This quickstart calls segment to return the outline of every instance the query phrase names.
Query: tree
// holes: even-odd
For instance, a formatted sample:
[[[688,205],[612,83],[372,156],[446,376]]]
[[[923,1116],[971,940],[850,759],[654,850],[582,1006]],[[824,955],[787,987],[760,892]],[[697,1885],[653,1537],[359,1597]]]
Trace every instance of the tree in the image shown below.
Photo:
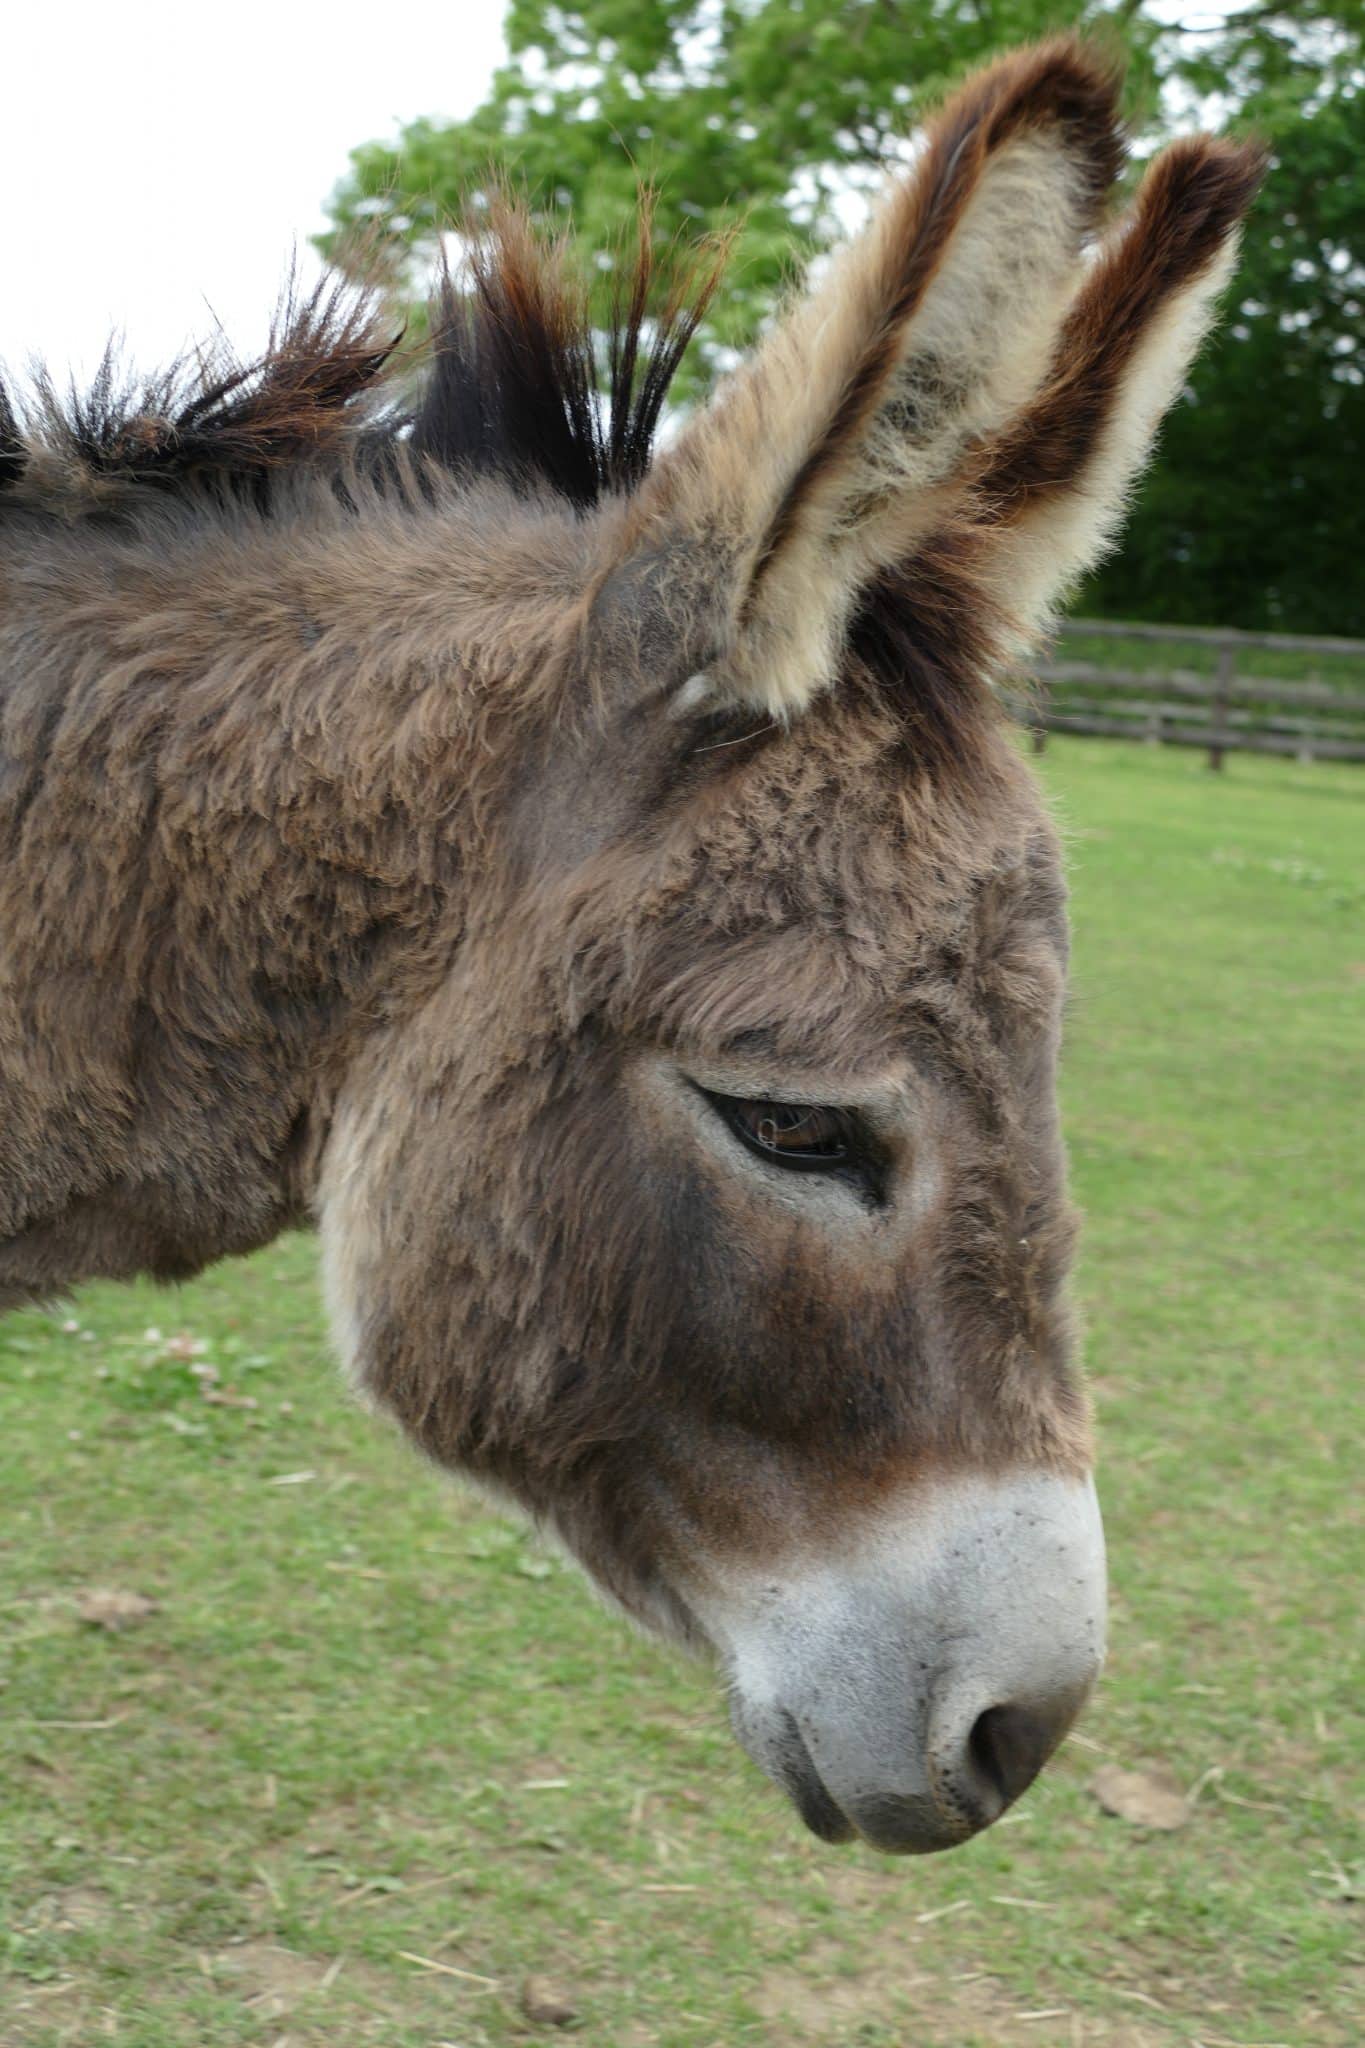
[[[1175,409],[1118,554],[1107,564],[1081,602],[1114,615],[1365,636],[1365,536],[1361,484],[1365,463],[1365,69],[1362,57],[1362,5],[1320,16],[1308,32],[1289,9],[1272,8],[1183,58],[1183,75],[1196,90],[1223,90],[1239,104],[1242,118],[1272,141],[1268,180],[1247,224],[1240,266],[1223,328],[1196,366],[1185,403]]]
[[[528,192],[539,217],[551,230],[568,228],[598,263],[603,304],[610,289],[609,253],[632,215],[641,184],[656,188],[655,232],[663,240],[719,230],[737,231],[728,281],[701,336],[699,375],[705,380],[732,349],[746,346],[794,266],[837,236],[865,192],[904,148],[916,107],[993,52],[1067,23],[1110,23],[1131,9],[1078,0],[993,0],[943,9],[928,0],[587,0],[565,7],[548,0],[510,0],[506,23],[509,56],[483,105],[465,122],[413,121],[395,145],[363,144],[329,204],[335,226],[320,246],[344,262],[348,238],[361,226],[392,250],[413,253],[419,273],[436,237],[498,178]],[[1151,85],[1150,69],[1138,63],[1129,82],[1136,99]]]
[[[1202,359],[1118,557],[1085,600],[1117,613],[1365,633],[1365,580],[1354,567],[1362,536],[1353,500],[1363,447],[1360,305],[1365,292],[1365,0],[1339,0],[1308,18],[1292,4],[1202,5],[1188,25],[1139,0],[686,0],[510,0],[507,59],[482,106],[465,122],[414,121],[394,144],[361,145],[331,203],[332,229],[322,246],[340,260],[361,223],[392,253],[395,275],[413,294],[440,230],[501,178],[528,190],[544,222],[575,233],[604,307],[611,291],[611,250],[632,215],[641,181],[658,186],[654,231],[662,237],[737,228],[729,282],[701,336],[691,376],[702,383],[753,335],[793,265],[846,228],[864,193],[903,150],[917,108],[994,51],[1069,24],[1108,38],[1128,57],[1128,105],[1140,153],[1205,100],[1266,133],[1276,151],[1223,340]]]

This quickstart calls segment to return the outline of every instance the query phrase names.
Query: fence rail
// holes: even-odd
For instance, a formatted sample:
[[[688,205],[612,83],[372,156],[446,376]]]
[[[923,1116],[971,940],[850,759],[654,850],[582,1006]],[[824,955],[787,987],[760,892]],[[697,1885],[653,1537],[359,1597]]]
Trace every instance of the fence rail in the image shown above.
[[[1042,751],[1049,731],[1090,734],[1206,748],[1211,769],[1221,769],[1226,753],[1240,751],[1314,759],[1365,760],[1365,640],[1081,620],[1062,626],[1063,655],[1067,642],[1102,640],[1212,650],[1216,658],[1211,674],[1181,666],[1143,668],[1061,658],[1036,666],[1030,692],[1009,693],[1013,707],[1032,733],[1035,751]],[[1250,651],[1314,656],[1329,673],[1295,677],[1240,673],[1238,662]],[[1345,659],[1355,664],[1357,675],[1339,684],[1330,681],[1331,667]]]

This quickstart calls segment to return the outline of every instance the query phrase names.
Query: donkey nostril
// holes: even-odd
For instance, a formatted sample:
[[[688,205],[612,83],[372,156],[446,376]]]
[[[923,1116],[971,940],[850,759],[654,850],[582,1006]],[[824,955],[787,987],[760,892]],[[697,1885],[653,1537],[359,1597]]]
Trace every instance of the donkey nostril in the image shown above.
[[[1001,1801],[999,1811],[1019,1797],[1037,1775],[1063,1731],[1047,1716],[1017,1705],[990,1707],[977,1718],[968,1740],[968,1754],[974,1777]]]

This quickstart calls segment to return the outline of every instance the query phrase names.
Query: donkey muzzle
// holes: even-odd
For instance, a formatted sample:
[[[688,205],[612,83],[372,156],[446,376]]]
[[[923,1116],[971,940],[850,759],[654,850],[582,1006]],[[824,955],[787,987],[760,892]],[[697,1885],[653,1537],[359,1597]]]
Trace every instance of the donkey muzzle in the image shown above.
[[[755,1761],[789,1794],[809,1828],[830,1842],[855,1836],[892,1853],[923,1853],[955,1845],[991,1823],[1024,1791],[1071,1727],[1092,1686],[1103,1659],[1105,1593],[1104,1536],[1092,1483],[1044,1474],[1006,1478],[961,1478],[916,1488],[866,1518],[827,1556],[806,1555],[784,1567],[728,1573],[699,1611],[729,1666],[735,1734]]]

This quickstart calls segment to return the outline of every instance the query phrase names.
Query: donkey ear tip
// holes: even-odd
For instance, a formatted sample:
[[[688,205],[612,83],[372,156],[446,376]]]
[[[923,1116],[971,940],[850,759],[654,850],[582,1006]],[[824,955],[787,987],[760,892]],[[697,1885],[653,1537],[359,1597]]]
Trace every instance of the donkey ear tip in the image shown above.
[[[1270,159],[1269,144],[1255,135],[1240,137],[1199,132],[1178,138],[1169,144],[1163,154],[1169,162],[1183,166],[1189,174],[1262,175]]]
[[[1196,134],[1173,141],[1153,163],[1140,204],[1145,212],[1180,220],[1184,241],[1224,237],[1236,226],[1253,202],[1271,161],[1268,147],[1260,140]]]
[[[983,66],[978,64],[965,73],[950,106],[987,118],[1005,113],[1007,120],[1021,113],[1028,119],[1088,127],[1098,120],[1116,126],[1119,116],[1118,103],[1126,68],[1125,53],[1117,43],[1062,31],[1007,50]]]
[[[1063,32],[1048,37],[1017,53],[1017,61],[1031,65],[1038,75],[1052,77],[1089,97],[1114,102],[1122,87],[1127,68],[1126,53],[1116,40]]]
[[[1127,140],[1119,103],[1124,72],[1122,52],[1099,42],[1063,32],[1005,54],[995,64],[969,78],[962,91],[965,104],[985,112],[988,123],[1054,131],[1076,166],[1085,172],[1093,203],[1100,203],[1119,176],[1126,159]]]
[[[1224,137],[1219,139],[1219,154],[1229,173],[1239,175],[1250,187],[1249,196],[1253,196],[1269,170],[1271,162],[1271,147],[1268,139],[1255,134],[1239,137]]]

